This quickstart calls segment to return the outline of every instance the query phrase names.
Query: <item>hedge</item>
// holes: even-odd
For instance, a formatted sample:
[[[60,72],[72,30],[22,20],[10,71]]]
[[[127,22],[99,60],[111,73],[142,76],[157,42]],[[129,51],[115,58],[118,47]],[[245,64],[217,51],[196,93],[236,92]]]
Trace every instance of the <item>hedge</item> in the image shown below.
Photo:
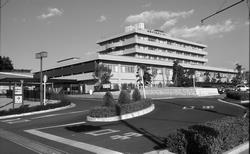
[[[110,117],[114,116],[121,115],[138,111],[146,108],[152,105],[152,100],[150,99],[146,99],[144,100],[143,100],[127,104],[116,104],[116,106],[112,106],[108,107],[106,106],[96,107],[90,110],[89,115],[90,117],[94,117],[98,118],[103,117]]]
[[[51,109],[52,109],[65,106],[70,105],[70,102],[68,100],[64,99],[63,99],[60,103],[48,104],[44,106],[45,105],[41,105],[35,106],[30,107],[26,105],[21,106],[18,108],[10,109],[6,111],[7,110],[4,110],[0,111],[0,116],[10,115],[14,114],[18,114],[31,112],[44,110]]]
[[[224,117],[224,118],[198,125],[192,125],[185,129],[179,129],[169,135],[165,139],[165,145],[168,150],[175,153],[186,154],[219,154],[223,152],[227,151],[249,140],[249,119],[240,117]]]
[[[226,94],[227,98],[229,98],[239,100],[249,100],[249,93],[248,92],[240,91],[227,91]]]

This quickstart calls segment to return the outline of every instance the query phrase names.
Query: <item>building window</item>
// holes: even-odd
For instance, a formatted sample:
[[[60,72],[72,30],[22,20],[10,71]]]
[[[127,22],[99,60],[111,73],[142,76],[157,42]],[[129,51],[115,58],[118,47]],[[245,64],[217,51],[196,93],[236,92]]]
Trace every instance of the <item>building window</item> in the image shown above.
[[[124,73],[134,73],[135,71],[134,66],[128,65],[121,65],[121,72]]]

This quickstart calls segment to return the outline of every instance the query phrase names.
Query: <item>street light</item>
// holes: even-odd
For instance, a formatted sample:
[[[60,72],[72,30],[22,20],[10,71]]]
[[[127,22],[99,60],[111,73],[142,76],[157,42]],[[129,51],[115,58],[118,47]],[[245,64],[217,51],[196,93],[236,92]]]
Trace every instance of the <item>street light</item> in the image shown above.
[[[40,101],[41,105],[45,105],[43,103],[43,89],[42,82],[43,78],[42,71],[43,70],[42,67],[43,62],[42,64],[42,59],[47,57],[48,53],[49,52],[43,51],[35,54],[36,59],[40,59]]]

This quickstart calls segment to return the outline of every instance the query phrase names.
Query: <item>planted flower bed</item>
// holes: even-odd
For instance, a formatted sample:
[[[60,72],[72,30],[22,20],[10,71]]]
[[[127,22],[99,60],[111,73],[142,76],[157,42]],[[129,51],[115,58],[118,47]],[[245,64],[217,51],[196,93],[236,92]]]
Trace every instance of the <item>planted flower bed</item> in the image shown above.
[[[103,106],[96,107],[91,110],[90,111],[86,119],[102,118],[106,118],[115,117],[115,119],[119,119],[116,117],[126,115],[130,118],[134,116],[129,116],[130,113],[134,114],[137,116],[142,115],[145,113],[151,112],[154,108],[153,104],[151,99],[141,99],[140,93],[138,89],[134,90],[134,91],[132,95],[133,99],[131,101],[130,96],[130,95],[126,90],[122,90],[117,101],[114,100],[112,94],[108,91],[103,98],[103,102],[104,102]],[[141,111],[142,109],[143,113],[137,111]],[[109,120],[107,121],[111,121],[113,120]],[[149,108],[148,109],[148,110],[145,109]]]

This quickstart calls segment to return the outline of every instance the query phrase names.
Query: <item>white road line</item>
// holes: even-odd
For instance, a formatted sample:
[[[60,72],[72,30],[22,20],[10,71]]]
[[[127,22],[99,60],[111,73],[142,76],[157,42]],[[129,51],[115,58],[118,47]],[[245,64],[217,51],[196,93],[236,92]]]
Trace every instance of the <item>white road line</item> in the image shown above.
[[[77,125],[82,124],[87,122],[78,122],[76,123],[72,123],[60,125],[50,126],[46,127],[36,128],[36,130],[40,130],[44,129],[55,128],[67,126]]]
[[[30,119],[38,119],[50,117],[57,116],[66,115],[79,113],[86,112],[89,110],[84,110],[82,111],[77,111],[65,113],[52,114],[41,116],[35,117]]]
[[[113,133],[120,132],[120,130],[106,129],[103,129],[103,130],[88,132],[89,133],[84,133],[86,134],[94,136],[97,136],[109,134]]]
[[[31,120],[25,119],[21,119],[23,120],[19,120],[7,122],[7,123],[12,124],[18,123],[29,122]]]
[[[8,122],[20,120],[22,118],[17,118],[13,119],[3,120],[0,122]]]
[[[39,131],[35,129],[29,129],[31,130],[26,130],[24,131],[34,135],[47,139],[61,143],[78,148],[84,150],[99,154],[122,154],[122,153],[101,147],[93,145],[86,143],[73,140],[65,138],[50,134]]]

